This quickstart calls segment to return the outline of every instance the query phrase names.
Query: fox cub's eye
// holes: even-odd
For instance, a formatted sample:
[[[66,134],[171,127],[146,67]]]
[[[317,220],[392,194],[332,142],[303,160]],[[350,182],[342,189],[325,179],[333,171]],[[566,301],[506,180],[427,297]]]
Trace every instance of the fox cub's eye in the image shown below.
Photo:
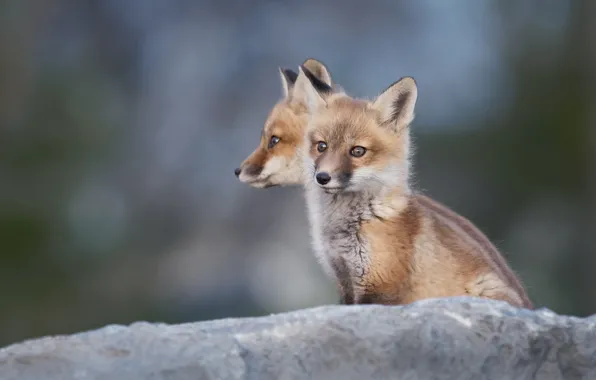
[[[365,148],[361,146],[355,146],[350,150],[350,154],[354,157],[362,157],[366,152],[366,148]]]
[[[269,149],[276,145],[280,140],[280,138],[276,136],[272,136],[269,142],[268,147]]]
[[[327,148],[327,144],[325,142],[321,141],[317,143],[317,151],[321,153],[325,151]]]

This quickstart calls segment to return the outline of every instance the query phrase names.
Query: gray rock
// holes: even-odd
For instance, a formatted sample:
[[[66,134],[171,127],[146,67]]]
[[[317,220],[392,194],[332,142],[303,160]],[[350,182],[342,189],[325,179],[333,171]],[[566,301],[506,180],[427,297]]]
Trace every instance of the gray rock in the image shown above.
[[[182,380],[217,379],[532,379],[596,379],[596,316],[585,319],[558,315],[546,309],[533,311],[517,309],[501,302],[458,297],[449,299],[429,299],[405,306],[364,305],[360,306],[328,306],[263,317],[231,319],[173,325],[138,322],[127,327],[112,325],[89,332],[30,340],[0,349],[0,380],[108,379],[113,380],[159,379]]]

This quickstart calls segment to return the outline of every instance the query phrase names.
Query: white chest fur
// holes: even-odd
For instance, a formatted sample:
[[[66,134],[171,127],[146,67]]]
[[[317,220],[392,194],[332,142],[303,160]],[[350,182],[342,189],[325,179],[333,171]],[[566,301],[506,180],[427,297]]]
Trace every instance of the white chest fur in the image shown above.
[[[326,194],[315,184],[311,183],[306,185],[306,198],[311,228],[314,252],[327,274],[336,279],[337,275],[334,270],[334,261],[342,258],[348,268],[350,277],[354,280],[354,287],[358,288],[358,279],[367,273],[370,261],[368,244],[360,232],[362,221],[369,219],[372,215],[371,211],[371,203],[369,197],[361,193]]]

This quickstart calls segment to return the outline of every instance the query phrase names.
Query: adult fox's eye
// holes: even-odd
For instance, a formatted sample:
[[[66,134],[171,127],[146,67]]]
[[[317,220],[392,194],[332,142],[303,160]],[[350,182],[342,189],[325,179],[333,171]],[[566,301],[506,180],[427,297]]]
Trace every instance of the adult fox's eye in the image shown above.
[[[366,152],[366,148],[365,148],[361,146],[355,146],[350,150],[350,154],[354,157],[362,157]]]
[[[280,138],[276,136],[272,136],[269,142],[268,147],[269,149],[276,145],[280,140]]]

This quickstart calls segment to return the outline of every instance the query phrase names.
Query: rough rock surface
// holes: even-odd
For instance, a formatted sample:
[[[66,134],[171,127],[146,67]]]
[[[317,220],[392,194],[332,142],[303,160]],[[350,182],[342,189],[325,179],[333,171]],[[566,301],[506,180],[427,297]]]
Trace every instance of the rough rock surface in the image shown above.
[[[545,309],[534,311],[516,309],[502,302],[458,297],[422,301],[406,306],[328,306],[256,318],[229,319],[173,325],[138,322],[128,326],[111,325],[92,331],[66,336],[47,337],[23,342],[0,349],[0,380],[108,379],[112,380],[161,379],[191,380],[210,379],[596,379],[596,316],[585,319],[558,315]]]

